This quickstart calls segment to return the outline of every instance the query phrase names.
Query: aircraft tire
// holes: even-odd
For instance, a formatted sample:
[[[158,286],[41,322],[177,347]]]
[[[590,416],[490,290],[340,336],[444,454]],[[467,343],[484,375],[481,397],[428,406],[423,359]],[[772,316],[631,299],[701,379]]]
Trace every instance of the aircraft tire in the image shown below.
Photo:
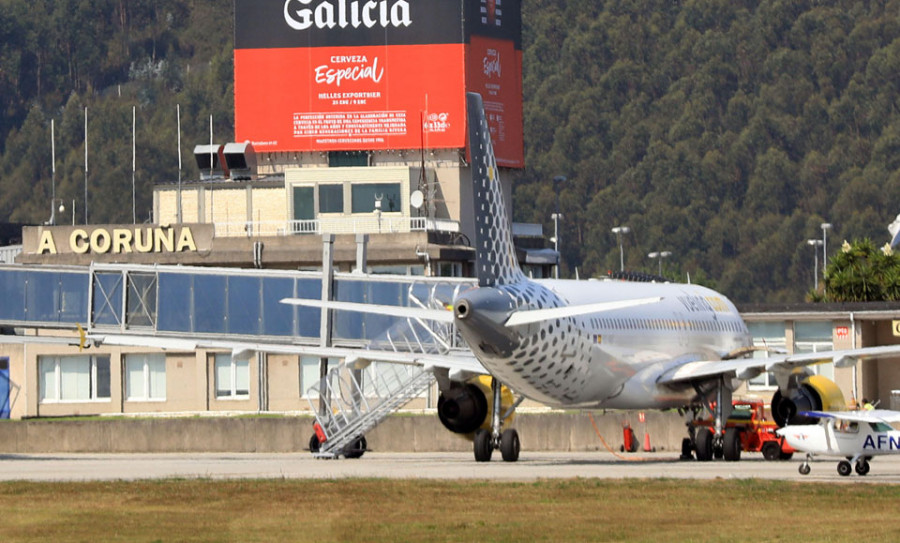
[[[345,458],[352,459],[357,459],[362,457],[366,451],[367,447],[367,442],[365,436],[361,436],[353,441],[345,450]]]
[[[727,428],[724,435],[723,454],[725,461],[739,461],[740,459],[742,449],[740,435],[740,429],[736,428]]]
[[[860,476],[864,476],[868,474],[870,470],[870,466],[867,460],[863,458],[859,460],[856,464],[855,469],[856,473],[860,475]]]
[[[766,461],[772,461],[779,460],[781,452],[780,447],[777,442],[773,441],[767,441],[762,447],[762,453]]]
[[[839,475],[844,476],[848,476],[852,473],[853,469],[849,461],[843,460],[838,463],[837,468]]]
[[[684,438],[682,441],[681,453],[680,460],[693,460],[693,444],[690,438]]]
[[[700,428],[697,432],[695,439],[697,458],[698,461],[710,461],[713,457],[713,438],[711,430],[708,428]]]
[[[810,473],[811,469],[808,463],[805,462],[800,464],[798,472],[803,475],[807,475]]]
[[[478,462],[490,462],[493,450],[492,437],[490,432],[483,429],[478,429],[475,434],[473,443],[475,460]]]
[[[520,451],[520,443],[518,434],[515,429],[508,429],[501,434],[500,443],[500,448],[503,460],[507,462],[515,462],[518,460]]]

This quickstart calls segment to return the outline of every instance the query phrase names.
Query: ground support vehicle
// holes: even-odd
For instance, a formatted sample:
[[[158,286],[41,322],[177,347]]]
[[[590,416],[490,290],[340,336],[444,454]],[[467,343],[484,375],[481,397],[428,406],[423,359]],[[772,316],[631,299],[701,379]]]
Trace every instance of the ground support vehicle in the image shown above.
[[[712,418],[696,419],[688,423],[689,432],[693,439],[686,438],[682,446],[682,459],[692,458],[691,452],[695,452],[697,460],[704,461],[723,458],[727,461],[739,461],[741,451],[762,452],[765,460],[789,460],[795,451],[775,432],[778,428],[776,423],[767,419],[765,415],[765,403],[761,400],[734,400],[732,404],[733,410],[726,423],[721,448],[714,447],[714,427]]]

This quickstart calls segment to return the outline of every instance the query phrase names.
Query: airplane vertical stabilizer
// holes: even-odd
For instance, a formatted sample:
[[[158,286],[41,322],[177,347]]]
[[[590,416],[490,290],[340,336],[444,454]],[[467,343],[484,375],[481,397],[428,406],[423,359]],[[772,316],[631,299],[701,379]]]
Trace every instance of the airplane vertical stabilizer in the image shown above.
[[[473,182],[473,194],[475,210],[476,267],[479,286],[491,286],[515,283],[525,279],[517,263],[510,224],[503,197],[489,131],[481,96],[475,93],[467,93],[467,106],[471,165]]]

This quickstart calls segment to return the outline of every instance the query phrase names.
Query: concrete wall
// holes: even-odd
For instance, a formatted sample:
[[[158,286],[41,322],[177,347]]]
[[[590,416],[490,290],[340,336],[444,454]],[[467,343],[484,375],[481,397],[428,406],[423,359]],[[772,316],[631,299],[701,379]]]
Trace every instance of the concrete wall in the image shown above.
[[[93,420],[75,421],[48,420],[0,421],[0,454],[50,453],[227,452],[301,452],[306,450],[312,433],[312,417],[247,418],[233,417],[211,418],[182,418]],[[606,450],[587,413],[519,414],[514,425],[519,432],[523,451],[583,451]],[[398,415],[390,417],[367,436],[369,450],[384,452],[417,452],[472,451],[471,441],[446,431],[434,415]],[[681,440],[686,434],[683,418],[675,413],[648,412],[646,425],[638,423],[636,413],[594,414],[599,434],[617,452],[623,441],[622,423],[627,419],[632,424],[640,444],[644,444],[644,431],[649,434],[652,448],[680,451]]]

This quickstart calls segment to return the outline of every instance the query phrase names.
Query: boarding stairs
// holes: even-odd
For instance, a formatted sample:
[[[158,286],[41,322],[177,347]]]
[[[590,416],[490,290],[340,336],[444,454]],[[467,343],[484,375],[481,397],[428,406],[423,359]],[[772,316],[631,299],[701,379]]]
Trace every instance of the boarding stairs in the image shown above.
[[[391,414],[414,398],[418,397],[430,387],[434,380],[434,372],[420,366],[391,363],[371,363],[363,369],[355,369],[354,364],[345,362],[330,370],[327,375],[308,391],[307,396],[316,416],[317,424],[326,438],[314,455],[319,458],[336,458],[341,455],[349,457],[358,456],[365,450],[364,442],[360,444],[361,438]]]
[[[319,451],[312,453],[319,458],[358,457],[365,449],[364,435],[411,400],[420,396],[436,381],[433,371],[420,365],[383,362],[365,362],[360,365],[366,351],[362,350],[358,360],[346,361],[329,370],[326,375],[307,391],[307,397],[324,441],[320,438]],[[463,344],[452,324],[411,317],[396,322],[368,345],[369,352],[380,351],[411,353],[425,355],[448,355]],[[441,290],[441,286],[416,285],[412,284],[407,297],[411,307],[445,310],[458,293],[459,286],[455,286],[453,291]]]

